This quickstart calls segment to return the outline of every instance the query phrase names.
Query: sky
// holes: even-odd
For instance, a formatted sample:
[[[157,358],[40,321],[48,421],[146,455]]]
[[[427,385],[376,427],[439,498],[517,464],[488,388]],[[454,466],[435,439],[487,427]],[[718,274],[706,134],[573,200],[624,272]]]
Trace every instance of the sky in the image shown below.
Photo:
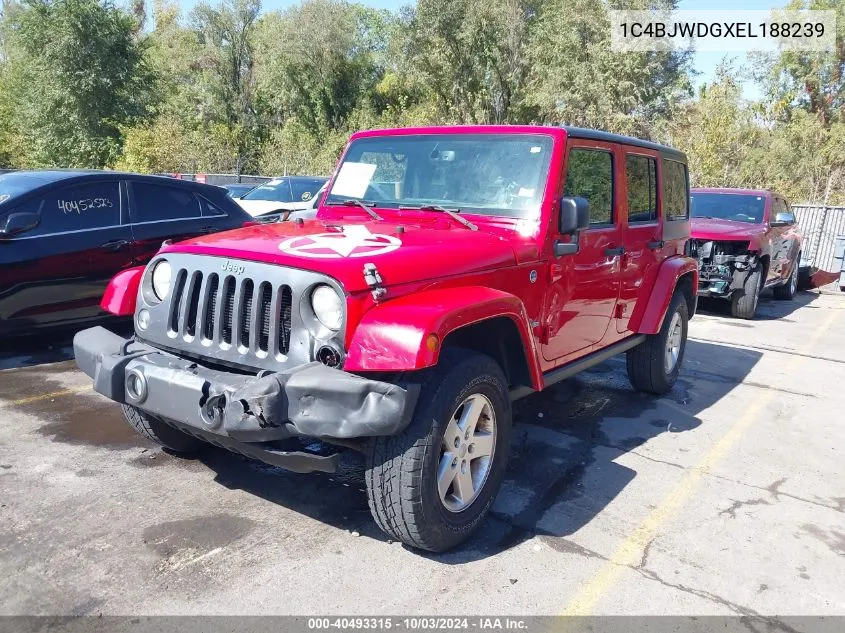
[[[759,0],[680,0],[678,8],[684,10],[712,10],[729,9],[770,10],[783,7],[787,1]],[[727,56],[732,59],[736,67],[742,66],[747,61],[745,53],[736,53],[700,52],[695,54],[694,67],[699,74],[695,77],[696,86],[712,81],[718,64]],[[394,11],[406,4],[413,3],[408,0],[355,0],[361,3],[379,9],[386,9]],[[263,0],[263,11],[270,11],[284,9],[293,5],[299,4],[299,0]],[[743,93],[745,98],[752,99],[759,97],[759,88],[748,80],[743,86]],[[194,4],[194,0],[181,0],[183,8],[189,10]]]

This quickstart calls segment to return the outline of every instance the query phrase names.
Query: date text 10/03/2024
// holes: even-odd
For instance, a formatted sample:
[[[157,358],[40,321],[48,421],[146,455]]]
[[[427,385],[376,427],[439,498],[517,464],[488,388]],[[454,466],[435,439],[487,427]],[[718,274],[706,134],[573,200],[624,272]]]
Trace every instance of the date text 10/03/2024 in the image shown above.
[[[405,617],[401,618],[383,617],[358,617],[344,618],[309,618],[307,622],[308,629],[317,631],[324,630],[420,630],[424,631],[461,630],[527,630],[527,623],[523,620],[518,618],[496,617],[477,617],[473,618],[461,617],[450,618],[442,617]]]

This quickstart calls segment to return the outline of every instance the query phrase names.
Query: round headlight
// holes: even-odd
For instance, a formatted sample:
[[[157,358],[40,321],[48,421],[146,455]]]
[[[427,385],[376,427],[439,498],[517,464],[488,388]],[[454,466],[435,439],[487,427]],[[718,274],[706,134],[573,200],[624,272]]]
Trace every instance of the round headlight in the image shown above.
[[[163,301],[167,296],[169,292],[171,284],[171,265],[166,260],[162,260],[154,265],[151,277],[153,293],[159,301]]]
[[[331,287],[327,285],[320,285],[315,288],[311,296],[312,309],[320,323],[329,329],[335,331],[340,330],[343,320],[343,305],[342,300],[338,293]]]

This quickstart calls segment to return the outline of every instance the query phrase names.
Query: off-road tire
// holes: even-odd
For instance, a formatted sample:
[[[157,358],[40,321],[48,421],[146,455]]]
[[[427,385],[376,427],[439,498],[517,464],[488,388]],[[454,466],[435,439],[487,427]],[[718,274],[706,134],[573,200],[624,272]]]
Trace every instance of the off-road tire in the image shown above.
[[[204,442],[168,425],[157,418],[129,405],[122,405],[124,415],[129,424],[141,435],[176,453],[185,454],[194,454],[198,452],[205,446]]]
[[[739,318],[748,320],[754,318],[759,301],[759,297],[762,287],[761,268],[758,268],[750,272],[746,278],[742,289],[738,289],[734,291],[731,297],[731,315],[735,318]]]
[[[671,300],[659,332],[648,336],[644,342],[628,351],[626,356],[628,379],[635,390],[652,394],[661,395],[669,392],[675,384],[683,361],[687,338],[689,317],[687,302],[682,292],[676,291]],[[670,326],[676,313],[680,315],[681,326],[682,330],[680,351],[672,371],[666,373],[664,361]]]
[[[787,301],[793,299],[797,292],[799,285],[799,264],[801,260],[801,254],[799,253],[793,265],[793,267],[789,277],[784,284],[778,286],[773,289],[774,299]]]
[[[489,357],[468,350],[450,349],[442,352],[437,366],[421,372],[422,387],[415,412],[409,426],[399,435],[372,439],[365,470],[367,495],[371,512],[378,526],[390,536],[410,546],[434,552],[445,551],[466,540],[479,526],[491,507],[504,475],[510,449],[511,429],[511,409],[507,382],[499,365]],[[446,509],[438,493],[437,475],[442,439],[446,424],[461,403],[470,395],[480,393],[488,398],[496,415],[495,448],[486,481],[471,504],[459,512],[452,512]]]

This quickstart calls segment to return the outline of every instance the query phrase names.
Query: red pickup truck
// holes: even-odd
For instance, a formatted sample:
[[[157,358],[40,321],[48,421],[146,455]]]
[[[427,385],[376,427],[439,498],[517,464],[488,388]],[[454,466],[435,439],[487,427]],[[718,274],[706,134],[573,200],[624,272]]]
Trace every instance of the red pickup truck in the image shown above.
[[[126,340],[98,327],[81,332],[74,339],[77,363],[94,381],[95,390],[122,404],[128,422],[141,433],[174,451],[191,452],[208,442],[297,472],[335,470],[341,450],[359,450],[366,455],[366,487],[372,514],[384,532],[412,546],[440,552],[468,538],[488,512],[506,469],[511,440],[511,402],[625,351],[630,382],[639,390],[661,395],[673,387],[684,357],[688,319],[696,312],[697,264],[684,253],[689,234],[689,190],[685,155],[665,146],[591,130],[527,126],[478,126],[382,130],[353,135],[314,219],[262,225],[164,246],[148,265],[122,273],[112,281],[102,304],[115,314],[135,315],[135,337]]]
[[[699,295],[722,298],[731,302],[731,312],[734,317],[752,319],[756,313],[760,292],[765,288],[772,288],[776,299],[791,300],[797,291],[799,270],[804,239],[796,225],[796,218],[785,198],[776,193],[760,190],[698,188],[691,191],[692,230],[691,252],[699,261]]]

